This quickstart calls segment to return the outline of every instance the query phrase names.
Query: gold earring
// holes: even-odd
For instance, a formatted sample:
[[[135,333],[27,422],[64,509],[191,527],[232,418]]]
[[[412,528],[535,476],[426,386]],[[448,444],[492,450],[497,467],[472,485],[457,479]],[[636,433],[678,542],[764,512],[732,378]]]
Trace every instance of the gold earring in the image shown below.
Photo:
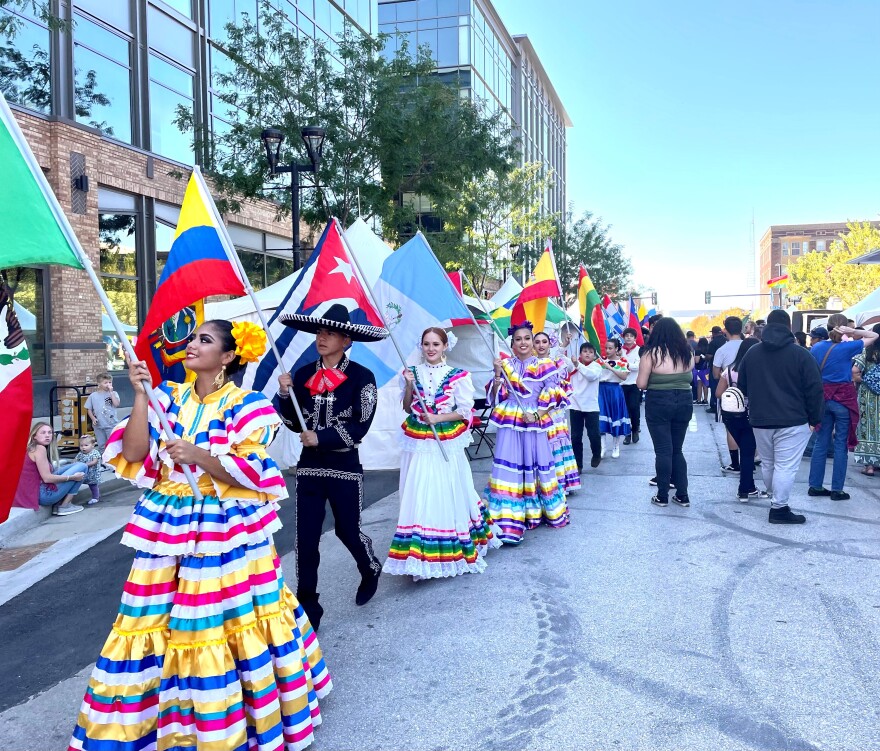
[[[226,381],[226,367],[227,366],[223,365],[215,378],[213,382],[215,389],[219,389],[222,388]]]

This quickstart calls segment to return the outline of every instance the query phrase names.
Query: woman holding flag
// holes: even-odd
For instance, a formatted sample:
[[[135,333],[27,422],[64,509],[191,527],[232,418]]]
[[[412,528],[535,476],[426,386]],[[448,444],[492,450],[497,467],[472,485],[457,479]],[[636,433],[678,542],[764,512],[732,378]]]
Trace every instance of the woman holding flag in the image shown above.
[[[132,412],[111,434],[104,456],[120,476],[144,489],[121,540],[136,551],[116,620],[93,671],[69,748],[117,751],[146,748],[209,748],[226,751],[260,747],[301,749],[309,745],[321,718],[318,702],[332,687],[317,639],[305,613],[284,582],[272,536],[280,527],[276,502],[287,497],[285,482],[266,449],[281,421],[264,395],[238,388],[229,377],[265,350],[266,334],[255,324],[214,320],[201,324],[187,343],[185,364],[196,380],[186,383],[163,382],[154,393],[175,437],[169,441],[161,434],[158,413],[150,406],[142,384],[151,378],[145,362],[130,362],[129,375],[135,396]],[[184,464],[191,468],[203,498],[197,501],[182,472]]]
[[[494,378],[487,386],[488,402],[495,405],[490,420],[498,428],[491,476],[485,492],[491,515],[500,530],[500,539],[507,544],[520,544],[526,529],[532,529],[543,523],[555,528],[564,527],[570,522],[564,493],[558,482],[548,435],[553,426],[550,410],[567,405],[565,394],[560,384],[557,365],[552,359],[536,357],[533,353],[532,323],[526,321],[509,328],[514,357],[496,359],[494,363]]]
[[[548,434],[556,468],[557,479],[566,494],[581,488],[580,476],[572,445],[567,416],[567,403],[571,395],[571,384],[569,375],[574,369],[573,363],[565,357],[553,357],[551,353],[552,342],[548,334],[541,332],[534,335],[534,346],[536,355],[540,358],[552,358],[557,366],[560,385],[566,396],[566,403],[553,408],[550,413],[554,425]]]
[[[502,545],[491,522],[484,518],[482,503],[474,488],[471,470],[464,452],[471,441],[470,426],[474,401],[474,390],[469,372],[446,364],[446,353],[455,341],[442,327],[428,327],[421,336],[422,363],[404,370],[401,377],[401,400],[408,415],[403,425],[400,477],[400,516],[383,573],[412,575],[415,580],[448,577],[466,573],[480,573],[487,567],[483,557],[489,548]],[[449,461],[444,461],[431,425],[445,448]]]

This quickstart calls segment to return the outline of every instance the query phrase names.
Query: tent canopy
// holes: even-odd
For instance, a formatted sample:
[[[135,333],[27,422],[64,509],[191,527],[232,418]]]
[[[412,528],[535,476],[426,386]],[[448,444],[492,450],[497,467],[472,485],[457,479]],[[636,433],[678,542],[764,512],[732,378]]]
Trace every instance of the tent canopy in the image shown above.
[[[876,264],[880,263],[880,249],[876,248],[862,255],[847,261],[846,264],[853,264],[857,265],[862,264]]]
[[[872,325],[880,321],[880,288],[878,288],[854,305],[842,312],[846,317],[855,321],[857,326],[865,326]]]

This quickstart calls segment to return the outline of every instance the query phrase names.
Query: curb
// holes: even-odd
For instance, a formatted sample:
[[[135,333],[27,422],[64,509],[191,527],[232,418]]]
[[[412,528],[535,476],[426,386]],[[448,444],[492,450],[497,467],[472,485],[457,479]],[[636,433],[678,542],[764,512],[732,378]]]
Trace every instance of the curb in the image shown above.
[[[51,517],[51,507],[46,506],[35,511],[13,507],[7,520],[0,524],[0,548],[4,548],[10,540],[38,526]],[[110,495],[116,492],[133,487],[129,481],[119,478],[114,478],[100,484],[102,496]],[[91,494],[87,486],[84,486],[74,498],[74,502],[83,503],[90,499]]]

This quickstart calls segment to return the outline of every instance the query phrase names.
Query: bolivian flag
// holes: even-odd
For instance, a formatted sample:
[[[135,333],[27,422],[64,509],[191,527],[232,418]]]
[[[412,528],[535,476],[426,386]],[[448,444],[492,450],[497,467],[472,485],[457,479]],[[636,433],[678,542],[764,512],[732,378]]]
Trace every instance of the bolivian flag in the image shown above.
[[[173,243],[137,342],[135,350],[139,358],[147,362],[155,385],[163,379],[151,350],[162,336],[161,330],[166,323],[184,309],[191,308],[208,296],[225,294],[239,296],[246,294],[244,284],[231,260],[235,251],[231,246],[210,193],[200,171],[195,169],[190,178],[185,194]]]
[[[578,300],[582,327],[584,335],[598,350],[602,344],[602,340],[593,322],[593,312],[596,306],[600,304],[600,297],[593,284],[583,264],[579,265]],[[606,333],[602,324],[602,333]]]

